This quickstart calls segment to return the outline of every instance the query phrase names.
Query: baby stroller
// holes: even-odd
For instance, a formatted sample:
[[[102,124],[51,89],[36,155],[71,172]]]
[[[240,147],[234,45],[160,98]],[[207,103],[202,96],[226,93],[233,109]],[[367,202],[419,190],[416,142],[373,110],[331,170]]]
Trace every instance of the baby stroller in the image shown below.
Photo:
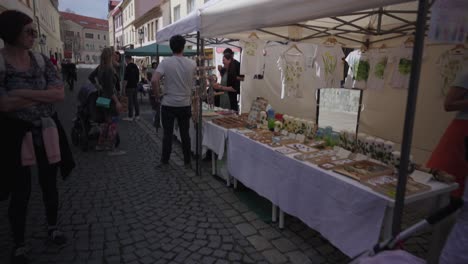
[[[452,214],[462,207],[463,203],[462,199],[452,199],[449,205],[439,210],[425,219],[415,224],[388,240],[378,244],[372,249],[361,254],[354,259],[351,264],[421,264],[427,263],[425,261],[410,254],[402,250],[395,250],[400,245],[414,234],[430,226],[433,226]]]
[[[99,114],[96,107],[96,101],[98,97],[98,91],[94,85],[89,83],[81,87],[77,97],[78,101],[76,116],[73,120],[73,126],[71,132],[71,138],[73,145],[78,146],[83,150],[81,151],[87,151],[91,147],[95,146],[99,138],[100,133],[99,122]]]

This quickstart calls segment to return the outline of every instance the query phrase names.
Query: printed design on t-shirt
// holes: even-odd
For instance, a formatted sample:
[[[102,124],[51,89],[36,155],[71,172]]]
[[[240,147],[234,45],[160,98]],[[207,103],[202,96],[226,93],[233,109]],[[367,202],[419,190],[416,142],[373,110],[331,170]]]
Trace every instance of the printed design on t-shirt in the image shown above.
[[[279,68],[281,72],[282,82],[282,90],[281,97],[282,99],[286,97],[293,96],[297,98],[303,98],[302,90],[303,80],[305,68],[305,64],[303,56],[295,56],[292,58],[288,58],[284,55],[279,58],[278,63]]]
[[[248,56],[256,56],[256,51],[258,47],[256,42],[245,42],[245,46],[244,47],[245,51]]]
[[[375,77],[381,80],[383,80],[385,75],[385,70],[387,66],[388,61],[388,57],[385,56],[385,57],[380,58],[379,61],[375,64],[373,73]]]
[[[398,70],[400,74],[405,76],[410,74],[411,70],[412,60],[407,58],[400,58],[398,66]]]
[[[287,62],[286,60],[286,68],[285,77],[286,83],[289,89],[295,90],[296,89],[300,89],[300,86],[299,81],[302,76],[304,69],[300,64],[298,61],[292,62]]]
[[[462,55],[455,54],[457,55],[450,54],[450,51],[445,51],[439,58],[437,62],[440,67],[440,73],[443,83],[442,88],[442,94],[445,95],[447,94],[449,88],[459,73],[463,70],[465,62],[467,58],[461,54]]]
[[[337,64],[337,58],[333,56],[330,52],[326,51],[322,56],[322,59],[324,66],[325,79],[327,84],[331,84],[329,83],[332,82],[334,77],[335,71]]]
[[[367,81],[367,80],[369,76],[370,65],[368,61],[366,60],[359,60],[354,63],[353,70],[354,76],[354,80],[361,81]]]

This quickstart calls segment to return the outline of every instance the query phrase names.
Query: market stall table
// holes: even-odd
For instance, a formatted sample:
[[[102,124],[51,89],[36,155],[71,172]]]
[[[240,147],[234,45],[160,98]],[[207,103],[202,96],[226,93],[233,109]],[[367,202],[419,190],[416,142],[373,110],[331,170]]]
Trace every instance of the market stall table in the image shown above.
[[[228,143],[227,152],[229,174],[276,205],[283,211],[300,219],[309,226],[320,233],[344,253],[352,257],[372,247],[378,240],[383,226],[385,236],[389,236],[394,203],[392,199],[376,192],[354,180],[344,176],[295,159],[275,151],[270,147],[255,141],[231,129],[228,133]],[[425,199],[444,196],[457,187],[457,184],[449,185],[438,183],[431,183],[432,191],[425,193],[408,197],[407,203]]]

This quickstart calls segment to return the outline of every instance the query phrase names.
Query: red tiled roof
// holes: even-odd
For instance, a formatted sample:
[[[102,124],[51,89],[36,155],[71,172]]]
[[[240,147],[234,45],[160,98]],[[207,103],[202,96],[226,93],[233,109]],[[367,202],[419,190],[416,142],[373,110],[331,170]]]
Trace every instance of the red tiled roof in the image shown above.
[[[80,15],[71,13],[64,12],[60,12],[60,14],[63,19],[72,21],[84,27],[85,28],[98,30],[107,31],[109,30],[108,25],[108,21],[106,20],[90,17]]]
[[[121,1],[111,1],[113,0],[109,1],[109,10],[113,10],[120,2]]]

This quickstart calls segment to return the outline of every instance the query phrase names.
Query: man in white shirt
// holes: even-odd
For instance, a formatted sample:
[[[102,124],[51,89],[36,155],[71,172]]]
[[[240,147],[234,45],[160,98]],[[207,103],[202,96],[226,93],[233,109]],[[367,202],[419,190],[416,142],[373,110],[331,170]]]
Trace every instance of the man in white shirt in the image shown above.
[[[181,35],[176,35],[170,38],[170,47],[173,53],[173,56],[165,59],[161,62],[155,71],[152,78],[152,85],[156,100],[161,100],[161,116],[164,134],[163,133],[163,140],[161,162],[160,168],[168,164],[172,148],[172,141],[174,125],[174,120],[177,119],[179,127],[184,157],[184,164],[186,168],[191,168],[189,127],[191,114],[191,97],[194,86],[194,78],[196,71],[196,63],[189,59],[183,57],[183,53],[186,41]],[[163,76],[165,77],[163,94],[161,98],[160,89],[160,81]]]

